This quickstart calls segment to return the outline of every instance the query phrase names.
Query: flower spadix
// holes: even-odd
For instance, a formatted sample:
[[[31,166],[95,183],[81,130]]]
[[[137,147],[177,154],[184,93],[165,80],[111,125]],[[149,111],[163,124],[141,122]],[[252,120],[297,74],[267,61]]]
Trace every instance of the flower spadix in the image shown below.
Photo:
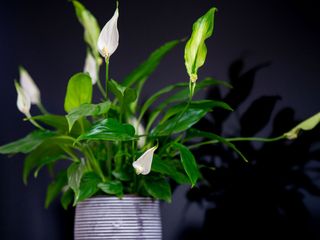
[[[30,115],[31,101],[29,96],[24,89],[20,86],[18,82],[15,81],[15,86],[17,93],[17,106],[18,110],[24,114],[28,117],[30,117]]]
[[[97,42],[98,50],[103,57],[107,59],[114,53],[118,46],[119,42],[119,31],[118,33],[117,23],[119,15],[118,7],[117,7],[113,16],[106,24],[101,31]]]
[[[156,146],[149,149],[135,161],[134,161],[132,165],[138,175],[140,174],[145,175],[149,174],[151,170],[151,168],[154,152],[157,148],[157,146]]]
[[[95,59],[90,52],[88,52],[85,61],[85,63],[83,72],[88,73],[90,75],[92,82],[93,86],[97,81],[97,64]]]
[[[20,74],[20,82],[21,86],[25,92],[29,97],[32,104],[37,104],[38,106],[41,102],[40,95],[40,91],[39,89],[27,71],[22,67],[19,68]]]

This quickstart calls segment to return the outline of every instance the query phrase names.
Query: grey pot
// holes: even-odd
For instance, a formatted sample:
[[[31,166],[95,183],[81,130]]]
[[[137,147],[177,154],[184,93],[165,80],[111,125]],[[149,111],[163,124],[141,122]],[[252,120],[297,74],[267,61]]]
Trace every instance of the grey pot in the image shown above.
[[[149,239],[158,240],[162,240],[162,229],[160,211],[159,202],[150,198],[127,195],[120,199],[116,197],[100,196],[90,198],[78,204],[76,208],[75,219],[74,234],[75,240],[102,239],[134,239],[145,240]]]

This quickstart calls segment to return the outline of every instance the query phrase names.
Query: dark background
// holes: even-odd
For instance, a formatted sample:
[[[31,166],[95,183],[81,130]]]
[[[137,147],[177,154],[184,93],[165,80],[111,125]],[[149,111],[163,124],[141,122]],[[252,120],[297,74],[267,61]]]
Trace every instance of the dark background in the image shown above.
[[[186,0],[174,1],[170,0],[154,1],[139,0],[133,1],[120,0],[120,15],[119,22],[120,44],[118,49],[111,58],[110,75],[119,81],[136,66],[147,57],[150,52],[167,41],[190,36],[192,23],[212,6],[216,6],[219,10],[216,15],[215,32],[213,37],[208,40],[208,56],[206,64],[200,71],[200,77],[213,76],[226,81],[229,64],[236,58],[244,58],[248,68],[265,61],[272,61],[271,65],[258,73],[251,98],[262,95],[280,95],[282,99],[275,109],[288,105],[293,107],[297,117],[303,119],[319,111],[320,39],[320,16],[317,1],[273,0],[246,0],[204,1]],[[33,127],[21,121],[23,117],[16,108],[16,96],[13,80],[18,77],[18,64],[25,66],[42,91],[42,101],[50,112],[62,114],[65,89],[69,77],[74,73],[82,70],[85,56],[85,45],[83,41],[83,30],[76,19],[71,3],[62,0],[48,1],[11,0],[0,2],[0,106],[1,112],[0,145],[24,136]],[[57,203],[47,210],[43,207],[46,188],[49,178],[46,172],[42,172],[36,180],[31,179],[27,187],[22,184],[22,155],[11,158],[0,156],[1,163],[0,186],[0,215],[0,239],[68,239],[66,232],[70,231],[70,217],[72,213],[65,213]],[[182,186],[176,191],[172,205],[163,204],[164,240],[178,239],[179,232],[186,226],[201,226],[203,219],[203,210],[196,205],[192,205],[185,211],[186,202],[185,192],[189,187]],[[145,86],[144,96],[148,96],[153,91],[169,83],[189,80],[184,68],[183,45],[171,52]],[[88,0],[83,2],[97,18],[101,26],[113,15],[115,5],[114,1]],[[311,229],[320,229],[320,206],[319,198],[305,194],[305,203],[311,215]]]

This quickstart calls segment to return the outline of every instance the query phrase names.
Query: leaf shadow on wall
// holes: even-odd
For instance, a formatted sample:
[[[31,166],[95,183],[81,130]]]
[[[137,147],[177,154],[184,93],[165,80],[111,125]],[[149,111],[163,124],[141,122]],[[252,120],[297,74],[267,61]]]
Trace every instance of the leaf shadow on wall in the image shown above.
[[[312,131],[301,134],[297,140],[258,144],[250,142],[237,142],[236,145],[249,160],[247,164],[231,150],[220,144],[202,146],[194,152],[198,162],[206,167],[200,169],[204,179],[197,187],[193,188],[186,194],[190,203],[197,203],[206,209],[203,229],[185,228],[178,239],[227,239],[234,236],[239,238],[254,239],[269,237],[281,237],[288,239],[292,237],[300,239],[315,239],[314,231],[311,227],[314,223],[310,213],[304,202],[306,195],[320,196],[320,188],[316,182],[320,175],[320,153],[319,144],[320,140],[319,127]],[[226,136],[225,130],[230,132],[230,128],[226,129],[225,123],[228,118],[233,118],[239,127],[227,136],[232,137],[236,136],[249,137],[254,136],[266,127],[271,129],[269,137],[279,136],[301,122],[294,118],[294,110],[289,107],[282,108],[271,117],[280,96],[261,96],[253,101],[243,114],[239,115],[236,111],[232,113],[222,110],[214,110],[210,116],[199,122],[195,127],[201,130],[207,131]],[[236,110],[241,106],[250,95],[253,86],[256,73],[262,68],[267,67],[270,63],[263,63],[243,73],[244,65],[244,60],[238,59],[231,64],[229,71],[230,84],[234,87],[223,96],[219,88],[211,88],[208,93],[208,99],[223,100]]]

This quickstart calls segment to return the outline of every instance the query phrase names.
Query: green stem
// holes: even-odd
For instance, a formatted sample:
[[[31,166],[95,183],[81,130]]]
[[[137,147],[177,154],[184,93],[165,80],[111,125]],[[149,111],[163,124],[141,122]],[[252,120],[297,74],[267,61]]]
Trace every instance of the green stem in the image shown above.
[[[39,129],[44,131],[45,129],[41,126],[34,120],[30,114],[28,114],[26,115],[27,119],[26,120],[30,121],[35,127],[39,128]]]
[[[91,149],[88,145],[87,148],[86,147],[89,157],[90,155],[90,160],[93,167],[94,167],[98,174],[105,183],[105,179],[106,180],[100,166]]]
[[[106,76],[106,82],[105,86],[106,90],[105,91],[105,96],[107,100],[108,96],[108,89],[109,73],[109,58],[105,58],[106,69],[106,73],[105,78]]]
[[[37,106],[42,114],[47,115],[45,114],[50,114],[48,112],[42,104],[40,101],[37,105]]]
[[[102,85],[101,82],[99,75],[99,63],[96,64],[97,80],[97,85],[99,90],[103,97],[104,98],[106,99],[106,94]]]
[[[108,177],[111,181],[112,173],[112,149],[111,149],[112,147],[110,143],[111,142],[107,142],[107,160],[106,162],[107,168]]]

